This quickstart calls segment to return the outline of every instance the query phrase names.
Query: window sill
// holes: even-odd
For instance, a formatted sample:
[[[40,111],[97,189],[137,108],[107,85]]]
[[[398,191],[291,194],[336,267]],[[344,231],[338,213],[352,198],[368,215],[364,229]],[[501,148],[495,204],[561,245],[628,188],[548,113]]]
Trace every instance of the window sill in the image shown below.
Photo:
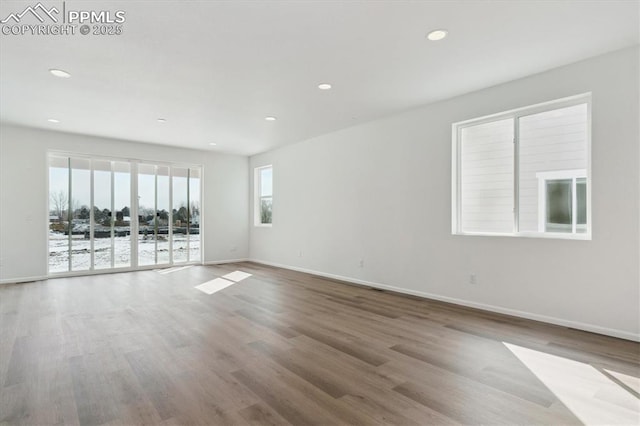
[[[592,237],[590,233],[578,234],[546,233],[515,233],[510,234],[502,233],[471,233],[455,232],[451,235],[458,236],[501,237],[520,238],[543,239],[575,240],[591,241]]]
[[[272,224],[254,224],[254,227],[263,228],[271,228],[272,226]]]

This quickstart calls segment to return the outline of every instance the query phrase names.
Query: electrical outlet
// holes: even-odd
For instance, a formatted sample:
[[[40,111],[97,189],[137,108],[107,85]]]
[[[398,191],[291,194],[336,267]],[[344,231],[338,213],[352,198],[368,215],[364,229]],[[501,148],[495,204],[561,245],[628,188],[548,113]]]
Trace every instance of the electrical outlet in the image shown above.
[[[231,248],[230,251],[231,252],[236,252],[237,250],[237,246],[236,248],[235,246]]]
[[[298,256],[299,257],[303,257],[303,252],[304,251],[300,250]]]
[[[470,274],[469,277],[469,284],[474,285],[478,284],[477,283],[477,278],[476,274]]]
[[[360,259],[359,263],[359,267],[362,268],[364,267],[364,260],[362,259]]]

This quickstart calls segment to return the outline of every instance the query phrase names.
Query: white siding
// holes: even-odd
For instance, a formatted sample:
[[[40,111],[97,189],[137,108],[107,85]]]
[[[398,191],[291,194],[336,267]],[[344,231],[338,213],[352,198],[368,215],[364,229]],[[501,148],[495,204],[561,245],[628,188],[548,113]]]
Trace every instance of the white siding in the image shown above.
[[[460,175],[461,183],[461,223],[463,232],[484,232],[507,233],[513,232],[513,204],[514,184],[513,119],[507,119],[498,121],[466,127],[461,130],[461,141],[460,145],[461,155],[461,171]]]
[[[538,181],[535,174],[539,172],[587,169],[587,104],[581,104],[573,106],[522,117],[519,120],[519,232],[538,232]]]

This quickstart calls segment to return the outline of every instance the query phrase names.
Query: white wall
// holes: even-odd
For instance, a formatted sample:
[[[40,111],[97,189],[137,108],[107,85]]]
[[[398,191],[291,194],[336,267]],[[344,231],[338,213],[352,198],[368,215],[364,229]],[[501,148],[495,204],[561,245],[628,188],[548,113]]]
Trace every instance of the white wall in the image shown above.
[[[274,164],[274,215],[272,228],[250,227],[250,257],[256,260],[395,288],[405,291],[637,340],[640,336],[640,316],[639,141],[639,55],[637,47],[602,56],[344,130],[252,157],[250,167]],[[452,236],[451,229],[451,123],[582,93],[593,92],[592,151],[593,241],[500,237]],[[467,284],[471,273],[476,274],[478,285]]]
[[[47,152],[51,150],[125,158],[199,164],[203,165],[204,261],[211,262],[248,257],[248,162],[247,157],[167,147],[57,132],[51,132],[7,125],[3,123],[0,128],[0,283],[43,277],[47,274],[47,229],[48,223]]]

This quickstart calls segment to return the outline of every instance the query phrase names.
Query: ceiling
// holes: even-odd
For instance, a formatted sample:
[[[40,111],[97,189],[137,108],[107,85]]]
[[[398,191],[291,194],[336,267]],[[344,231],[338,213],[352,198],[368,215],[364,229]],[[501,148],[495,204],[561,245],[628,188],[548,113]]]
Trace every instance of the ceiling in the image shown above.
[[[0,121],[27,126],[136,141],[251,155],[415,107],[521,77],[639,43],[639,1],[631,1],[239,1],[65,1],[66,10],[84,9],[127,12],[122,35],[0,35]],[[38,2],[1,1],[0,20]],[[447,28],[449,37],[433,43],[424,37],[430,30]],[[55,67],[72,73],[71,79],[56,78],[47,71]],[[41,1],[45,6],[62,8],[62,1]],[[334,88],[322,92],[316,86],[327,81]],[[36,23],[34,17],[24,16],[22,23]],[[277,121],[265,121],[265,116],[277,116]],[[51,117],[61,121],[56,124],[46,121]]]

